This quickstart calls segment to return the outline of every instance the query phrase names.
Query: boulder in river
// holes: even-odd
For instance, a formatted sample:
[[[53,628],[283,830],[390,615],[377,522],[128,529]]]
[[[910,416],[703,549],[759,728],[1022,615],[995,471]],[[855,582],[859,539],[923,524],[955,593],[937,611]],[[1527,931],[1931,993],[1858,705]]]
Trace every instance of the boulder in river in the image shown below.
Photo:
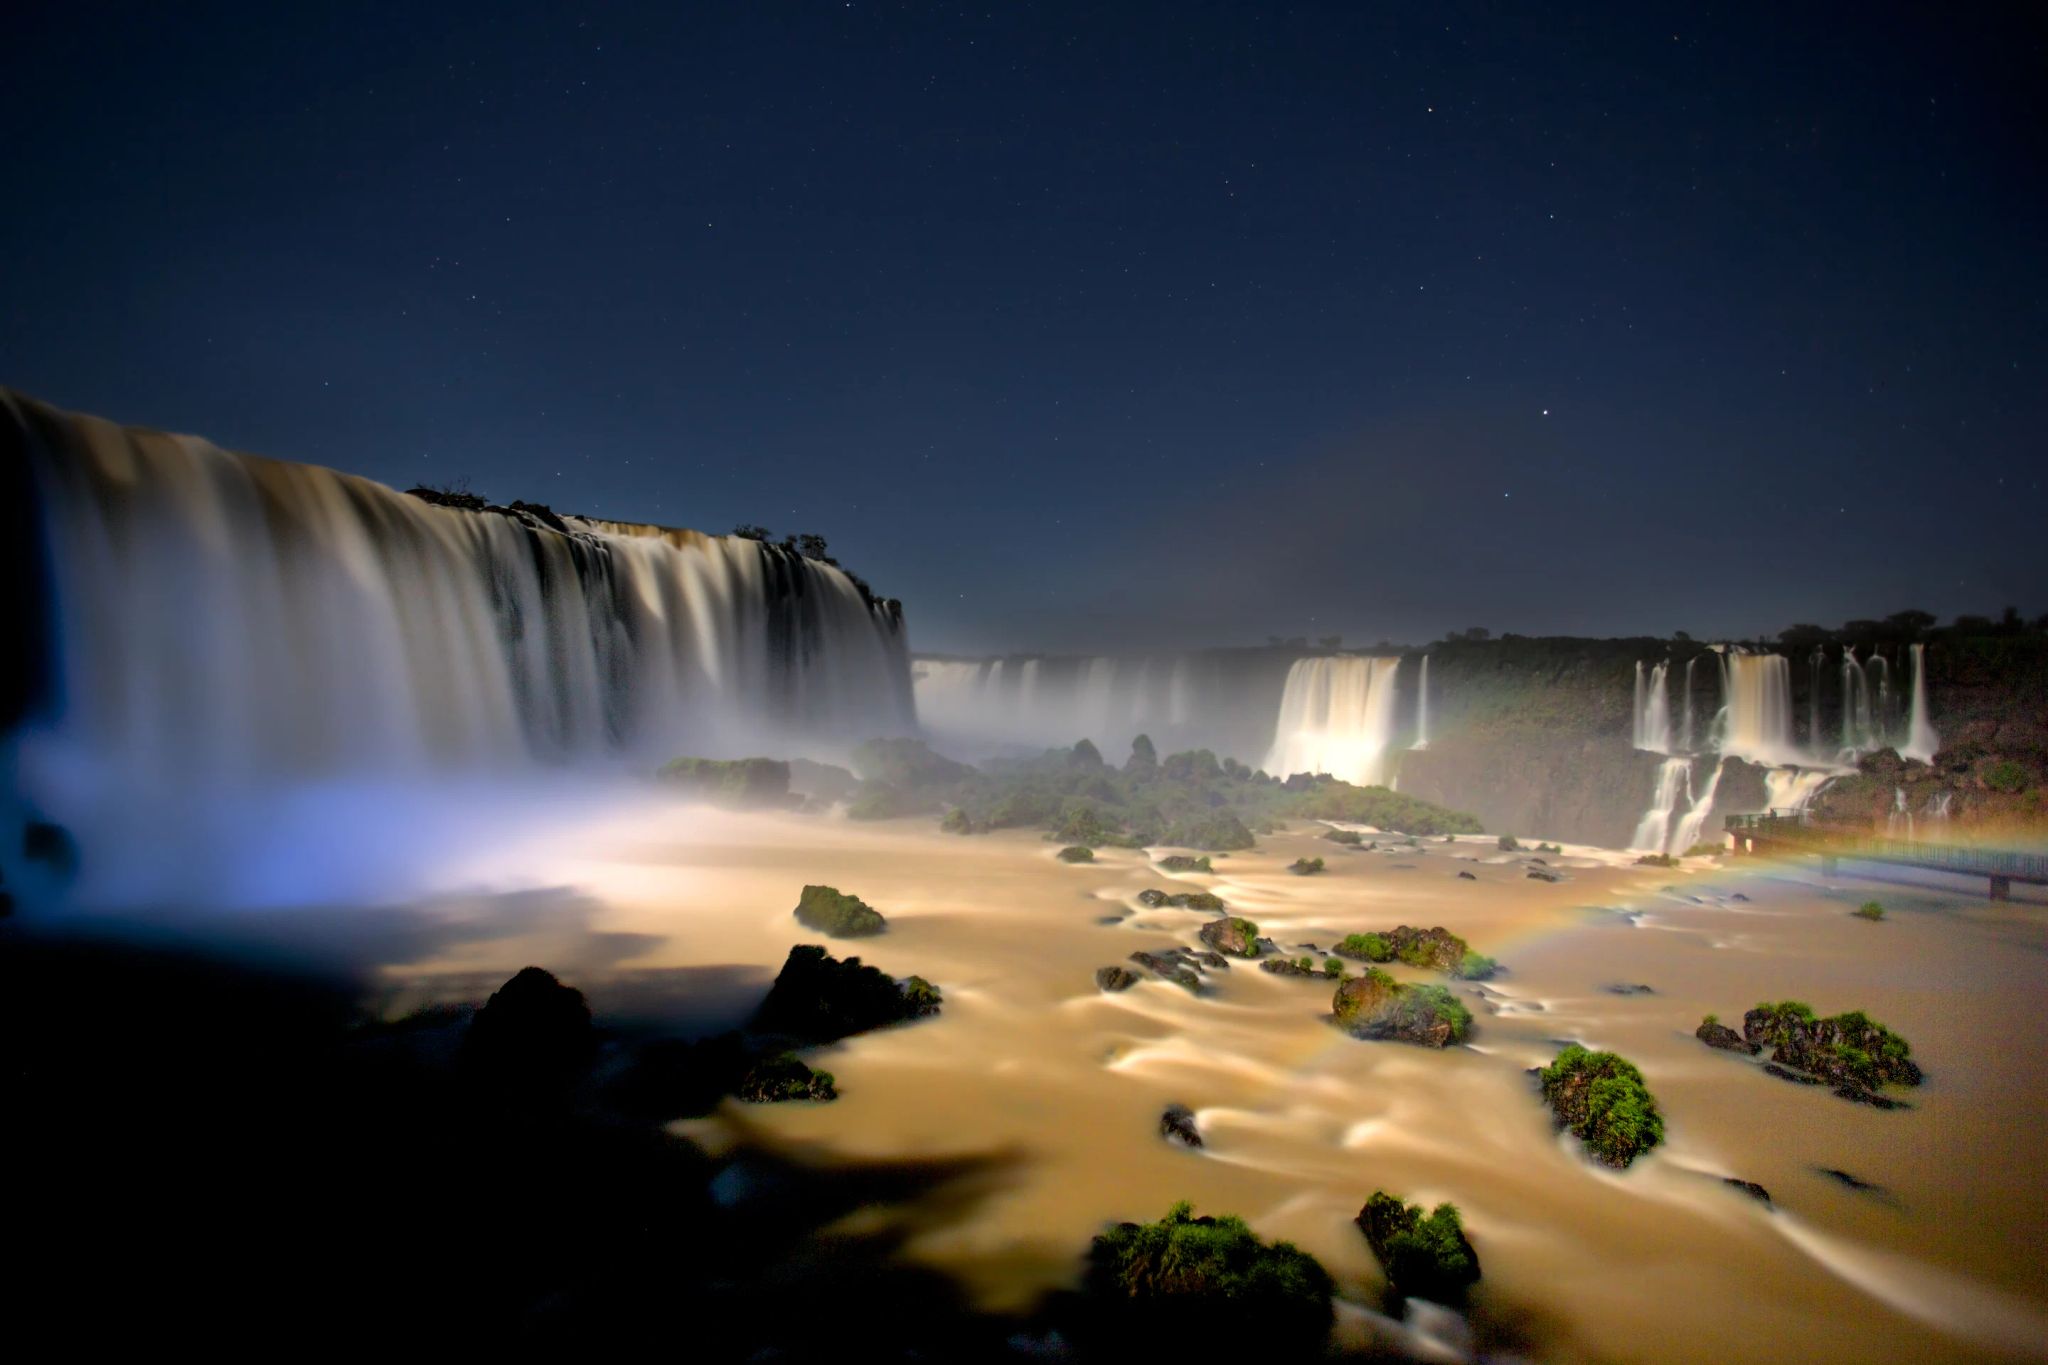
[[[884,917],[858,897],[824,885],[805,885],[793,915],[806,927],[833,937],[855,937],[870,936],[884,932],[886,925]]]
[[[1732,1028],[1722,1024],[1713,1016],[1709,1014],[1695,1031],[1696,1038],[1711,1047],[1754,1055],[1761,1050],[1759,1045],[1746,1040]]]
[[[1205,923],[1199,932],[1202,941],[1221,953],[1244,958],[1259,956],[1258,926],[1252,921],[1234,917],[1225,917]]]
[[[1402,1041],[1437,1049],[1464,1040],[1473,1021],[1470,1013],[1444,986],[1403,984],[1376,968],[1369,968],[1363,975],[1342,981],[1334,994],[1332,1009],[1339,1025],[1358,1038]]]
[[[1205,1145],[1197,1127],[1194,1113],[1185,1106],[1177,1103],[1168,1105],[1160,1118],[1160,1130],[1162,1137],[1194,1149],[1200,1149]]]
[[[1120,992],[1137,983],[1140,978],[1128,969],[1120,965],[1112,965],[1098,968],[1095,974],[1095,982],[1099,990],[1106,992]]]
[[[857,958],[833,959],[821,945],[794,945],[756,1017],[754,1027],[763,1033],[782,1034],[813,1042],[831,1041],[869,1030],[938,1013],[943,1000],[936,986],[915,975],[900,982]]]
[[[1428,1213],[1382,1191],[1375,1191],[1355,1219],[1382,1267],[1391,1289],[1400,1297],[1416,1297],[1443,1304],[1460,1303],[1467,1289],[1481,1277],[1477,1256],[1463,1232],[1457,1208],[1447,1202]]]

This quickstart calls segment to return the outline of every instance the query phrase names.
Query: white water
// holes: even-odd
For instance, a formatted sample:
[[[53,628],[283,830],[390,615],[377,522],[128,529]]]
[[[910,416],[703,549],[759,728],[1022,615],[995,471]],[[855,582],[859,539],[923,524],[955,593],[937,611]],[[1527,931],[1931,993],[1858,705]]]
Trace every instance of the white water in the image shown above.
[[[1694,681],[1694,670],[1701,656],[1695,653],[1687,662],[1683,680],[1683,725],[1680,749],[1688,753],[1695,752],[1695,705],[1693,693]]]
[[[51,697],[21,737],[23,786],[42,809],[87,834],[101,817],[145,818],[218,798],[260,808],[260,794],[289,784],[514,774],[541,762],[623,763],[644,772],[679,754],[836,753],[866,737],[915,731],[902,622],[894,607],[868,601],[843,571],[757,542],[647,526],[565,518],[566,534],[531,517],[450,510],[334,470],[233,454],[196,438],[133,430],[0,394],[0,434],[25,452],[40,511],[52,579]]]
[[[1419,686],[1420,691],[1418,707],[1418,737],[1412,747],[1416,749],[1427,749],[1429,741],[1429,657],[1426,653],[1421,660]]]
[[[1682,793],[1690,788],[1690,760],[1683,757],[1666,758],[1659,768],[1651,804],[1639,822],[1631,841],[1631,849],[1652,853],[1665,853],[1670,842],[1671,823]]]
[[[1701,835],[1713,808],[1727,760],[1723,759],[1717,761],[1705,784],[1698,789],[1690,806],[1665,852],[1683,855],[1701,842]]]
[[[1723,755],[1741,757],[1765,766],[1786,766],[1809,761],[1793,740],[1789,664],[1782,655],[1729,653],[1722,655],[1723,693],[1727,701],[1725,729],[1719,746]]]
[[[1660,753],[1670,753],[1672,746],[1667,681],[1668,663],[1659,661],[1647,671],[1639,660],[1636,665],[1633,743],[1635,748]]]
[[[1928,763],[1938,750],[1939,738],[1929,719],[1925,671],[1924,644],[1915,643],[1911,646],[1912,672],[1909,726],[1906,743],[1901,752],[1903,757]]]
[[[1776,811],[1803,812],[1813,799],[1832,779],[1834,774],[1822,770],[1789,768],[1771,770],[1765,774],[1767,808]]]
[[[1869,681],[1852,648],[1845,645],[1840,669],[1842,690],[1842,726],[1841,749],[1852,756],[1875,748],[1881,743],[1872,714]]]
[[[1197,689],[1196,662],[1188,655],[1150,657],[1095,656],[1076,660],[915,658],[910,666],[919,720],[936,743],[963,756],[1074,745],[1081,738],[1091,739],[1111,762],[1117,762],[1138,733],[1149,734],[1162,751],[1212,742]]]
[[[1269,773],[1283,777],[1298,773],[1325,773],[1359,785],[1384,785],[1391,774],[1388,752],[1394,723],[1398,658],[1327,657],[1297,660],[1289,670],[1274,740],[1262,767]]]

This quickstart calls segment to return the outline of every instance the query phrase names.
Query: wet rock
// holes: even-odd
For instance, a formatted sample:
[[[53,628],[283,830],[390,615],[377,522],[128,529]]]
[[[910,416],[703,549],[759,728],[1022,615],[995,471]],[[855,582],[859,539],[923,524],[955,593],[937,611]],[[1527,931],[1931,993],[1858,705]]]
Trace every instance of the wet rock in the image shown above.
[[[1561,875],[1546,869],[1531,867],[1526,874],[1527,878],[1552,883],[1561,882],[1563,879]]]
[[[1396,1296],[1412,1296],[1443,1304],[1458,1304],[1481,1273],[1476,1253],[1463,1233],[1456,1207],[1445,1203],[1427,1215],[1421,1206],[1408,1204],[1382,1191],[1376,1191],[1355,1217]]]
[[[1601,988],[1607,993],[1623,997],[1649,995],[1655,994],[1654,989],[1646,984],[1612,983]]]
[[[1205,1145],[1196,1124],[1194,1113],[1184,1105],[1170,1104],[1162,1114],[1160,1121],[1160,1134],[1168,1140],[1174,1141],[1193,1149],[1200,1149]]]
[[[1838,1097],[1885,1111],[1912,1108],[1909,1103],[1888,1097],[1869,1089],[1854,1085],[1844,1084],[1835,1087],[1832,1093]]]
[[[1098,968],[1095,973],[1095,982],[1099,990],[1106,992],[1120,992],[1137,983],[1140,978],[1128,969],[1120,965],[1112,965]]]
[[[1132,953],[1129,959],[1162,978],[1182,986],[1192,992],[1199,992],[1201,983],[1196,971],[1181,960],[1176,954],[1157,954],[1141,950]]]
[[[1478,880],[1475,874],[1467,870],[1459,870],[1456,875],[1457,879],[1468,880],[1474,881]]]
[[[1734,1177],[1724,1177],[1723,1181],[1726,1185],[1742,1191],[1758,1201],[1768,1206],[1773,1203],[1767,1190],[1759,1184]]]
[[[1731,1028],[1714,1021],[1704,1021],[1695,1031],[1695,1037],[1710,1047],[1754,1055],[1760,1051],[1760,1046],[1749,1042]]]
[[[1276,953],[1280,950],[1275,941],[1269,937],[1261,936],[1256,941],[1256,950],[1261,955]]]
[[[1872,1092],[1887,1084],[1916,1086],[1924,1079],[1905,1039],[1857,1010],[1824,1018],[1796,1001],[1773,1005],[1761,1005],[1745,1013],[1742,1034],[1749,1042],[1772,1048],[1771,1063],[1807,1073],[1832,1086]]]
[[[516,1079],[561,1079],[580,1069],[594,1051],[595,1034],[590,1011],[581,991],[564,985],[543,968],[528,965],[495,991],[473,1018],[463,1041],[465,1062]]]
[[[1798,1084],[1810,1086],[1819,1086],[1825,1084],[1821,1078],[1792,1071],[1772,1061],[1764,1066],[1765,1072],[1777,1078]]]
[[[1749,903],[1751,899],[1744,894],[1738,892],[1732,894],[1729,899],[1734,902],[1743,903]]]
[[[1121,915],[1109,915],[1098,917],[1095,922],[1099,925],[1106,926],[1115,926],[1123,924],[1126,917]]]
[[[1167,904],[1169,897],[1167,892],[1154,888],[1148,888],[1137,893],[1136,900],[1142,905],[1148,908],[1159,908]]]
[[[1863,1180],[1839,1168],[1815,1168],[1817,1172],[1835,1181],[1851,1191],[1883,1196],[1886,1192],[1882,1186]]]
[[[1192,954],[1193,959],[1205,969],[1220,970],[1229,970],[1231,963],[1223,955],[1212,950],[1206,950]]]
[[[1259,956],[1258,926],[1252,921],[1234,917],[1225,917],[1205,923],[1199,932],[1202,941],[1219,952],[1245,958]]]
[[[1292,977],[1323,977],[1323,972],[1318,968],[1303,964],[1303,962],[1282,957],[1270,957],[1261,961],[1260,966],[1262,970],[1273,974]]]

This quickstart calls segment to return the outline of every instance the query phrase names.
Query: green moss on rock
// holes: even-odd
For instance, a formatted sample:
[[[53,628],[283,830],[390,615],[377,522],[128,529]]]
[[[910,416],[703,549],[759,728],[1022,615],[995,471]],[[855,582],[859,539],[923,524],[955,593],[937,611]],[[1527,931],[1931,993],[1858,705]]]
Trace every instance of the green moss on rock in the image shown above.
[[[825,885],[805,885],[798,904],[793,913],[800,923],[818,932],[835,937],[866,937],[884,932],[887,926],[883,916],[859,898]]]
[[[1663,1118],[1637,1067],[1610,1051],[1591,1051],[1576,1043],[1567,1046],[1549,1066],[1538,1071],[1543,1094],[1559,1124],[1572,1132],[1599,1161],[1623,1169],[1663,1140]]]
[[[1457,1304],[1480,1275],[1477,1256],[1463,1232],[1457,1207],[1445,1202],[1428,1213],[1382,1191],[1375,1191],[1356,1218],[1396,1295],[1417,1297],[1444,1304]]]

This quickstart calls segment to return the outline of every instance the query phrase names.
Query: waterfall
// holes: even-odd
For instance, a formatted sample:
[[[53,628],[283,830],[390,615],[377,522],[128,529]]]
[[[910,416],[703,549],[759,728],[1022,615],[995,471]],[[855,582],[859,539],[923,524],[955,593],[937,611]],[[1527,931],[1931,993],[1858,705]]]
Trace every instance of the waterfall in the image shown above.
[[[1765,773],[1767,810],[1804,814],[1814,797],[1833,780],[1834,774],[1820,770],[1785,767]]]
[[[1422,657],[1420,666],[1417,738],[1412,747],[1416,749],[1427,749],[1429,741],[1429,657],[1426,653]]]
[[[1882,741],[1873,716],[1869,681],[1864,667],[1856,658],[1853,647],[1844,646],[1841,669],[1842,691],[1842,737],[1841,748],[1846,755],[1854,755],[1879,747]]]
[[[1700,835],[1712,811],[1721,778],[1726,766],[1726,758],[1717,761],[1704,786],[1699,789],[1671,841],[1667,852],[1680,855],[1686,854],[1700,842]]]
[[[1896,723],[1894,700],[1892,693],[1889,664],[1884,655],[1874,652],[1865,665],[1866,677],[1874,674],[1873,695],[1873,748],[1882,747],[1893,742]]]
[[[1825,651],[1817,646],[1809,660],[1809,720],[1807,736],[1808,746],[1816,758],[1824,757],[1820,701],[1823,670],[1825,666]]]
[[[1754,655],[1729,652],[1722,657],[1724,695],[1727,700],[1727,719],[1720,747],[1724,755],[1741,757],[1766,766],[1782,766],[1800,762],[1802,757],[1793,742],[1789,663],[1781,654]]]
[[[1646,674],[1643,663],[1636,663],[1634,738],[1634,747],[1653,752],[1668,754],[1671,750],[1671,738],[1667,681],[1668,663],[1659,661]]]
[[[1665,853],[1669,839],[1671,823],[1682,793],[1690,789],[1690,760],[1683,757],[1665,758],[1659,767],[1651,805],[1639,822],[1631,841],[1631,849],[1653,853]]]
[[[620,761],[645,770],[679,754],[727,755],[841,747],[874,735],[912,733],[915,721],[901,615],[835,567],[752,541],[522,509],[472,512],[437,505],[337,471],[226,452],[204,441],[75,417],[0,391],[0,443],[26,466],[36,499],[51,590],[47,699],[22,735],[23,776],[69,789],[38,792],[62,818],[89,822],[92,806],[121,801],[141,812],[207,795],[252,793],[282,782],[505,770],[537,761]]]
[[[1679,746],[1682,752],[1690,753],[1695,752],[1695,706],[1693,692],[1695,667],[1701,655],[1695,654],[1687,660],[1683,681],[1682,735]]]
[[[1903,757],[1930,763],[1938,748],[1939,738],[1929,719],[1925,672],[1924,643],[1911,644],[1912,671],[1907,742],[1901,752]]]
[[[1382,785],[1390,774],[1387,753],[1394,723],[1398,658],[1323,657],[1297,660],[1289,670],[1272,745],[1262,767],[1280,778],[1297,773],[1325,773],[1359,785]]]
[[[1887,838],[1910,841],[1915,837],[1914,818],[1908,806],[1907,797],[1903,787],[1897,787],[1895,791],[1893,806],[1887,817]]]

